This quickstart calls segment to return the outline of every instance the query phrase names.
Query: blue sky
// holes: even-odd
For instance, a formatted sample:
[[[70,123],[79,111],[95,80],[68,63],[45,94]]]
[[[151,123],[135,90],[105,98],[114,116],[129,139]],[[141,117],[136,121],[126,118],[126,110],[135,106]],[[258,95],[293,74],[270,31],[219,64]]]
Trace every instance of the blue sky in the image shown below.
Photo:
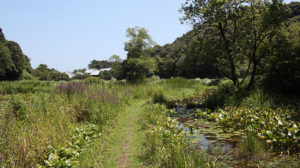
[[[147,29],[155,42],[161,45],[173,42],[175,39],[192,28],[188,25],[184,25],[180,24],[179,17],[183,16],[178,11],[184,0],[84,0],[2,0],[0,8],[0,25],[7,39],[18,42],[21,46],[24,53],[30,57],[33,69],[42,63],[47,64],[50,68],[54,68],[63,71],[72,71],[73,69],[86,68],[89,62],[94,59],[101,60],[107,59],[114,54],[120,55],[123,59],[127,57],[124,48],[124,42],[128,40],[125,35],[126,29],[129,27],[139,26]]]

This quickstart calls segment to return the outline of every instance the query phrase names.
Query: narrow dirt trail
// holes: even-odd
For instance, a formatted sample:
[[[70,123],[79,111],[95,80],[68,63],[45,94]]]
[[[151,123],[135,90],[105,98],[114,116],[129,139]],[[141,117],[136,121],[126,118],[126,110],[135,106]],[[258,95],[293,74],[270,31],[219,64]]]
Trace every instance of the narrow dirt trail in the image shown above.
[[[120,117],[116,126],[112,131],[110,135],[108,144],[106,150],[103,155],[106,159],[104,163],[103,162],[103,167],[108,168],[126,168],[145,167],[142,162],[140,158],[143,146],[143,141],[144,131],[141,129],[142,125],[139,120],[142,116],[144,110],[143,106],[146,102],[142,100],[143,101],[137,101],[132,103],[124,112]]]
[[[124,145],[122,146],[121,151],[123,151],[123,153],[118,159],[118,167],[121,168],[126,168],[129,164],[129,149],[131,148],[131,144],[130,140],[133,133],[132,132],[132,127],[129,127],[127,131],[128,131],[126,138],[126,141]]]

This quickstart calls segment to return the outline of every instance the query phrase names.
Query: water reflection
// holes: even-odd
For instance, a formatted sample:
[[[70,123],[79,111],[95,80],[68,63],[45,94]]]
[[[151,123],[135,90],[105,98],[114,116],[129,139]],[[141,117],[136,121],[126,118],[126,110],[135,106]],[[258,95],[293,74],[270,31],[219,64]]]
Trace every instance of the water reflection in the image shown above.
[[[191,143],[191,146],[195,148],[204,150],[210,153],[211,152],[226,153],[230,151],[231,149],[236,147],[237,142],[240,138],[242,132],[225,132],[216,122],[208,121],[204,119],[196,119],[193,113],[196,109],[188,109],[183,106],[179,106],[175,109],[176,113],[172,117],[178,119],[176,120],[180,123],[178,127],[183,130],[186,138],[188,138]]]

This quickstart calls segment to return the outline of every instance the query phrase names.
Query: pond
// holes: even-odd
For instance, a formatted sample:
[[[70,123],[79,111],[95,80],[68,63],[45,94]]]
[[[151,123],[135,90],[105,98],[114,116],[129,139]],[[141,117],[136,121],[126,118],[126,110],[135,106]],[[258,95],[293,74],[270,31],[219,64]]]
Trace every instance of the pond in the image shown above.
[[[202,149],[209,153],[214,153],[223,154],[227,153],[233,149],[237,147],[237,142],[240,140],[244,130],[239,130],[225,129],[218,125],[218,123],[213,121],[209,121],[205,119],[200,119],[195,117],[194,113],[196,109],[189,109],[184,106],[177,106],[174,110],[175,112],[170,116],[174,118],[180,123],[179,128],[183,128],[184,133],[186,138],[188,138],[192,146],[199,149]]]

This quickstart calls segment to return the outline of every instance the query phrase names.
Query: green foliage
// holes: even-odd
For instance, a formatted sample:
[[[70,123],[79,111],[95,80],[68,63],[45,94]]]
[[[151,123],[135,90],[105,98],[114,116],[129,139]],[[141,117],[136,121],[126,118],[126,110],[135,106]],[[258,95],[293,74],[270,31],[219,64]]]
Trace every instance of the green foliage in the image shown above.
[[[199,83],[198,81],[192,79],[188,80],[183,78],[170,78],[172,79],[165,80],[161,80],[160,83],[168,86],[168,87],[172,89],[187,88],[193,87],[193,85],[195,85]]]
[[[146,133],[146,157],[151,166],[164,167],[173,167],[178,168],[183,167],[187,167],[191,168],[196,167],[216,167],[215,163],[205,156],[205,154],[195,150],[189,147],[188,140],[187,142],[182,131],[179,127],[179,123],[175,120],[167,117],[163,117],[163,115],[166,115],[167,107],[157,104],[148,107],[150,115],[146,124],[149,130]]]
[[[125,104],[131,103],[132,98],[147,99],[140,102],[139,109],[148,100],[157,96],[156,100],[167,101],[165,97],[174,99],[185,98],[180,101],[172,101],[179,105],[197,102],[202,103],[209,97],[220,91],[214,89],[219,82],[222,86],[225,107],[213,111],[202,109],[191,115],[201,119],[201,125],[205,125],[204,118],[228,132],[241,132],[250,126],[254,129],[240,144],[240,157],[244,154],[249,157],[261,152],[262,148],[257,148],[257,142],[254,137],[261,139],[275,149],[292,151],[298,150],[299,140],[299,122],[296,117],[297,112],[290,108],[274,108],[275,101],[270,105],[266,106],[264,102],[274,95],[264,95],[265,93],[260,91],[246,92],[242,90],[235,90],[231,81],[226,80],[202,79],[190,80],[179,78],[174,78],[167,80],[148,80],[145,84],[136,85],[120,84],[119,82],[85,85],[81,83],[61,83],[36,81],[0,82],[0,88],[6,85],[12,87],[25,85],[29,82],[33,89],[34,93],[30,91],[24,94],[10,95],[1,95],[0,108],[1,127],[0,136],[0,156],[3,155],[5,167],[29,167],[38,163],[46,167],[60,167],[82,166],[76,165],[80,159],[91,162],[87,164],[93,167],[94,158],[85,159],[84,157],[97,156],[96,160],[101,162],[104,158],[99,151],[107,150],[105,137],[100,141],[94,136],[110,134],[117,117],[124,117],[123,109]],[[209,153],[205,154],[193,148],[183,134],[177,121],[166,117],[176,111],[167,109],[165,105],[156,104],[154,105],[146,106],[146,110],[137,121],[144,124],[142,130],[146,132],[144,147],[145,152],[146,166],[159,167],[213,167],[222,165],[221,161],[228,162],[232,161],[231,155],[211,159]],[[97,149],[85,150],[96,140]],[[197,90],[197,98],[186,98],[187,96],[193,96]],[[18,112],[22,108],[26,110],[24,114]],[[89,128],[91,123],[97,126]],[[56,84],[56,88],[53,92],[54,84]],[[134,111],[131,116],[136,116]],[[88,154],[91,150],[94,154]],[[234,163],[238,162],[234,157]],[[46,148],[52,146],[51,150]],[[229,106],[231,101],[235,101]],[[74,131],[76,127],[79,131]]]
[[[187,56],[183,58],[183,67],[177,67],[182,69],[181,71],[181,75],[187,77],[192,77],[209,78],[220,77],[222,76],[219,69],[216,64],[218,60],[216,56],[221,54],[218,49],[218,42],[211,40],[195,39],[189,44],[188,49],[188,51]]]
[[[0,93],[3,94],[7,94],[24,93],[32,93],[38,91],[48,92],[54,88],[54,83],[47,81],[29,80],[24,80],[24,81],[6,82],[0,82]]]
[[[11,41],[7,41],[5,38],[1,28],[0,29],[0,80],[18,80],[22,74],[23,70],[31,71],[31,67],[29,58],[25,55],[23,53],[20,46],[15,42]]]
[[[289,10],[289,15],[290,17],[299,16],[300,14],[300,2],[293,1],[289,4],[290,12]]]
[[[6,162],[8,167],[29,167],[41,161],[45,156],[44,149],[49,145],[65,144],[67,139],[69,138],[69,129],[72,130],[70,121],[65,113],[58,109],[62,107],[63,102],[60,98],[56,96],[49,99],[50,93],[41,95],[37,94],[16,95],[10,96],[10,100],[6,102],[1,102],[4,108],[0,109],[2,118],[1,127],[4,130],[0,134],[2,141],[0,145],[0,152],[4,157],[4,162]]]
[[[99,77],[102,79],[106,80],[110,80],[112,77],[112,75],[110,71],[102,71],[99,73]]]
[[[86,150],[86,149],[90,143],[101,136],[100,130],[98,129],[96,125],[90,124],[89,124],[80,128],[76,128],[73,134],[72,139],[68,147],[59,147],[55,148],[51,146],[47,147],[47,159],[45,160],[43,165],[39,165],[37,166],[41,168],[43,167],[47,168],[56,167],[60,167],[69,168],[78,165],[78,163],[77,159],[81,152]]]
[[[103,84],[103,80],[99,79],[101,78],[95,77],[89,77],[85,79],[84,78],[83,83],[88,84]]]
[[[220,85],[216,91],[212,91],[212,94],[208,95],[204,103],[206,107],[210,109],[214,109],[218,107],[222,107],[225,103],[226,99],[230,98],[230,96],[232,96],[236,89],[233,85],[231,81],[224,81],[224,82],[220,84]]]
[[[47,65],[45,64],[40,64],[37,68],[33,70],[33,72],[34,76],[35,76],[40,80],[52,80],[56,81],[65,80],[65,81],[69,80],[69,76],[65,73],[62,73],[52,68],[53,69],[49,69]]]
[[[24,69],[20,78],[22,80],[36,80],[36,78],[31,74],[25,70]]]
[[[46,167],[73,166],[76,164],[77,151],[79,154],[86,149],[89,145],[99,134],[100,130],[104,130],[119,113],[122,112],[121,108],[125,102],[129,102],[130,96],[123,86],[111,84],[109,89],[97,84],[90,85],[67,83],[57,85],[54,90],[55,82],[31,81],[20,81],[16,82],[1,82],[1,87],[14,88],[28,86],[34,90],[28,92],[28,90],[23,94],[17,94],[12,91],[13,95],[1,95],[0,108],[1,127],[0,136],[1,141],[0,146],[0,153],[7,167],[29,167],[34,166],[39,163]],[[52,150],[45,150],[49,146],[53,146]],[[79,127],[79,128],[74,134],[73,129]],[[95,126],[90,126],[90,124],[98,124]],[[44,160],[48,160],[47,164]]]
[[[210,23],[213,27],[213,32],[210,36],[210,40],[206,40],[216,42],[213,46],[216,50],[212,51],[219,53],[214,56],[218,63],[227,77],[233,81],[234,85],[239,86],[245,81],[246,77],[250,76],[248,87],[253,86],[257,71],[258,66],[262,61],[263,58],[270,56],[268,50],[273,37],[276,36],[282,25],[282,22],[286,20],[287,13],[283,4],[282,1],[274,0],[272,2],[256,0],[250,1],[246,1],[240,0],[236,1],[214,0],[202,0],[198,1],[190,0],[186,0],[181,9],[185,15],[182,19],[191,23],[196,26],[200,27],[205,23]],[[239,78],[243,78],[240,82]],[[203,36],[202,39],[206,39]]]
[[[118,55],[113,55],[109,58],[109,62],[113,63],[112,64],[112,69],[110,70],[111,76],[117,79],[122,79],[122,61]]]
[[[210,114],[200,115],[210,119],[216,121],[220,124],[225,127],[229,127],[237,129],[244,129],[251,125],[256,132],[257,137],[271,144],[284,148],[289,148],[299,143],[300,132],[299,127],[299,123],[293,119],[295,115],[295,111],[291,109],[275,108],[275,109],[260,107],[253,108],[249,107],[230,107],[230,106],[223,109],[218,109],[214,112]]]
[[[154,73],[162,78],[167,78],[179,76],[190,78],[199,77],[203,78],[208,77],[227,77],[232,80],[238,87],[247,82],[249,86],[253,86],[254,82],[269,75],[274,79],[278,79],[278,82],[285,81],[278,85],[279,86],[292,83],[293,77],[298,80],[298,69],[293,65],[297,65],[295,50],[290,50],[288,46],[284,52],[278,51],[279,55],[273,52],[287,46],[273,46],[282,29],[286,29],[290,32],[299,25],[299,2],[293,2],[287,5],[282,4],[281,1],[240,1],[232,1],[202,0],[198,1],[190,0],[186,0],[181,9],[183,15],[182,22],[186,21],[194,26],[193,30],[176,39],[173,43],[162,46],[157,45],[147,52],[157,61],[157,69]],[[294,39],[293,44],[299,43],[295,41],[299,36],[298,31],[294,31],[287,36]],[[280,58],[273,60],[273,57],[280,55]],[[274,70],[277,65],[280,65],[276,72]],[[284,68],[288,68],[289,72],[285,73]],[[268,62],[271,57],[272,63]],[[271,64],[272,70],[268,69]]]
[[[234,106],[259,107],[263,106],[266,107],[271,107],[277,103],[277,106],[286,105],[288,105],[292,102],[286,98],[286,102],[283,102],[283,98],[281,98],[281,96],[262,90],[259,85],[249,91],[246,87],[238,88],[234,87],[233,82],[228,80],[225,80],[221,81],[217,81],[217,83],[220,83],[217,89],[212,92],[212,94],[207,97],[206,98],[204,103],[205,107],[212,109],[216,109],[217,107],[230,106]]]
[[[151,76],[156,68],[156,65],[155,60],[150,57],[146,56],[143,56],[139,58],[131,58],[125,61],[124,62],[123,66],[123,70],[125,73],[126,78],[129,82],[134,83],[143,82],[146,76],[147,75]]]
[[[266,90],[274,91],[278,93],[285,94],[300,94],[300,90],[298,86],[300,85],[300,40],[299,36],[300,30],[300,24],[293,23],[288,27],[282,31],[280,36],[276,37],[273,41],[272,51],[273,57],[268,60],[268,65],[266,68],[266,72],[264,82]]]
[[[154,103],[167,104],[168,101],[167,100],[163,94],[162,92],[158,92],[160,93],[156,93],[153,95],[152,102]]]
[[[88,66],[89,69],[97,69],[99,70],[103,68],[108,68],[112,67],[112,62],[105,60],[102,61],[92,60]]]
[[[265,150],[263,144],[260,140],[258,140],[256,136],[256,132],[250,128],[247,128],[245,132],[245,136],[242,141],[238,144],[238,147],[240,155],[248,157],[248,158],[253,157],[258,157],[263,155]]]
[[[129,28],[128,27],[126,36],[131,39],[129,40],[130,41],[125,43],[125,51],[127,51],[127,60],[123,62],[123,65],[122,70],[124,74],[124,75],[129,82],[135,83],[143,81],[146,76],[147,75],[151,76],[154,72],[156,68],[156,63],[154,59],[150,57],[150,55],[145,51],[148,50],[152,46],[154,42],[152,40],[146,29],[137,27],[133,27],[135,28]]]
[[[196,69],[200,67],[194,67],[200,64],[199,62],[198,62],[194,64],[188,64],[193,67],[188,67],[188,66],[184,64],[187,63],[186,58],[188,59],[187,52],[191,42],[198,37],[198,33],[197,30],[193,30],[180,37],[179,37],[171,44],[167,44],[163,46],[156,45],[150,50],[148,52],[151,56],[152,57],[156,60],[158,68],[154,73],[162,78],[166,78],[179,76],[188,77],[193,77],[202,74],[195,74],[198,72],[192,72],[191,73],[192,69]],[[190,68],[189,74],[185,72],[187,68]]]
[[[148,31],[144,28],[136,27],[132,27],[134,28],[128,28],[126,32],[126,36],[131,39],[127,42],[125,44],[125,51],[128,51],[127,58],[127,59],[134,58],[138,58],[142,56],[144,51],[145,50],[153,45],[154,43],[151,38],[151,37],[148,33]]]
[[[19,98],[21,97],[17,95],[13,95],[15,96],[12,96],[9,102],[10,104],[10,108],[12,112],[12,113],[15,117],[16,120],[18,120],[22,121],[26,119],[28,114],[27,115],[27,110],[26,105],[23,99]]]

